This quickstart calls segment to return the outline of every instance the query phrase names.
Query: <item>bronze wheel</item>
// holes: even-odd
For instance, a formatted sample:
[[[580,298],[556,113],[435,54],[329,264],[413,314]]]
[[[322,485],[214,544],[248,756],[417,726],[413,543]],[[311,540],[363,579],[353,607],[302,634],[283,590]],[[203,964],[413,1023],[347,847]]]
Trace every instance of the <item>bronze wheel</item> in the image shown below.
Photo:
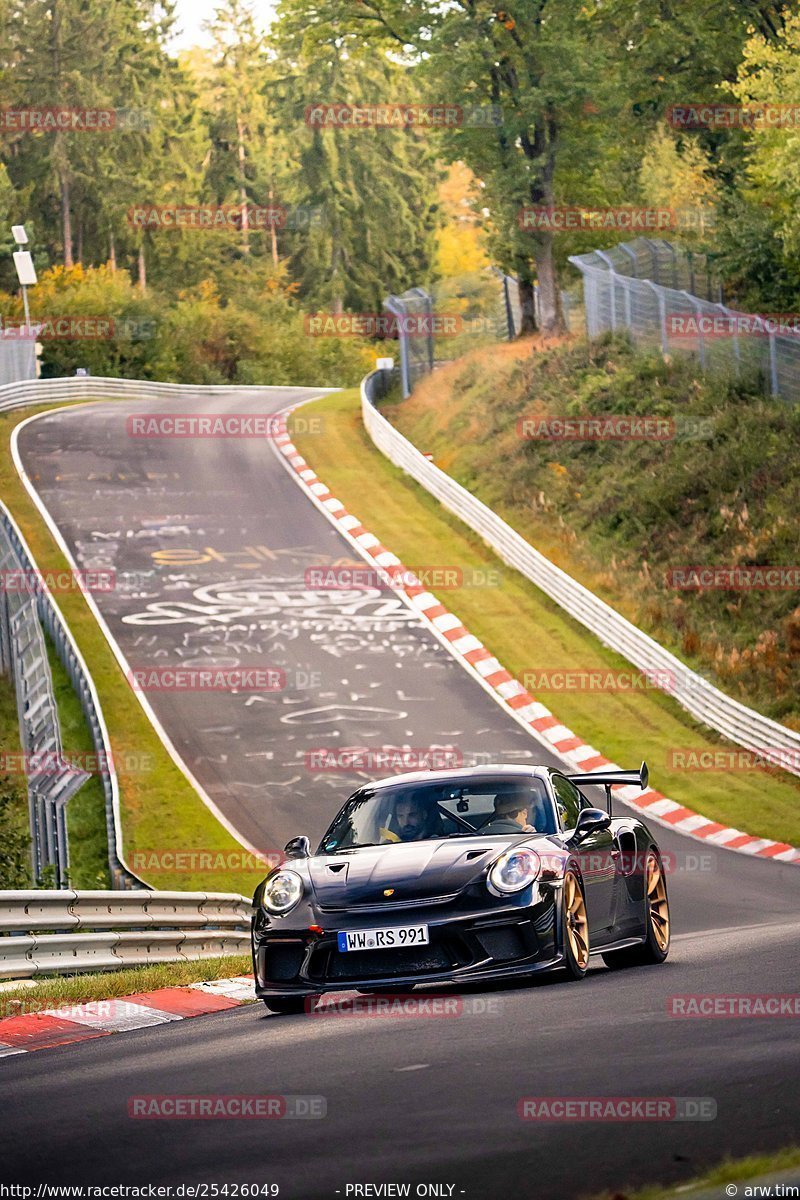
[[[563,936],[565,965],[570,979],[581,979],[587,972],[589,960],[589,932],[584,893],[580,879],[574,871],[568,870],[564,876],[562,909],[563,915]]]
[[[669,908],[663,871],[660,862],[652,851],[647,858],[647,910],[653,937],[660,951],[666,954],[669,948],[670,934],[670,925]]]
[[[610,951],[602,956],[608,968],[617,969],[632,966],[662,963],[667,957],[670,943],[670,917],[665,875],[660,858],[655,848],[650,847],[645,862],[643,888],[643,928],[644,940],[640,945]]]

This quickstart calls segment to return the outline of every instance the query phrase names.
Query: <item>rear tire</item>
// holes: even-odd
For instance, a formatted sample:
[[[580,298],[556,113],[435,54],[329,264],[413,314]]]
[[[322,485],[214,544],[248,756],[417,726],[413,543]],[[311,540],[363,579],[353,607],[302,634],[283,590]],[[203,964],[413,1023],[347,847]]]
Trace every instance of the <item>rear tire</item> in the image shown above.
[[[601,955],[605,964],[612,970],[644,965],[656,965],[664,962],[668,956],[670,943],[670,918],[666,882],[661,861],[655,850],[651,848],[647,856],[645,870],[645,912],[646,938],[643,944]]]
[[[575,871],[568,869],[565,875],[562,891],[562,928],[564,961],[567,977],[571,982],[584,978],[588,969],[589,961],[589,935],[584,892],[581,880]]]
[[[262,998],[264,1004],[268,1010],[276,1014],[294,1014],[306,1011],[306,1006],[312,1007],[315,997],[288,995],[282,996],[271,996]]]

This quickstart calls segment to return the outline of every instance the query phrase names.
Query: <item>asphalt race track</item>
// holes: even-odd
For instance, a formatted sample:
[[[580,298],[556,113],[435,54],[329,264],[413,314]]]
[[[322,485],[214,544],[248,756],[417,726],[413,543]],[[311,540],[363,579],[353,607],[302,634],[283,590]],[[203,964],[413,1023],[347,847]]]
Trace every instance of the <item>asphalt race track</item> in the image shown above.
[[[800,1044],[792,1018],[680,1019],[668,1011],[672,995],[797,993],[800,872],[796,867],[754,860],[657,829],[676,866],[669,878],[675,937],[666,965],[612,974],[597,962],[582,983],[549,982],[468,992],[464,1014],[452,1018],[309,1015],[272,1017],[260,1006],[0,1060],[0,1085],[8,1101],[0,1131],[0,1179],[16,1184],[277,1183],[286,1200],[382,1194],[351,1190],[360,1184],[444,1185],[438,1195],[490,1200],[497,1196],[559,1198],[690,1178],[722,1157],[769,1150],[798,1141],[800,1126]],[[316,774],[305,767],[308,749],[325,745],[449,745],[504,761],[553,761],[448,655],[393,596],[366,592],[347,608],[335,594],[310,595],[303,574],[310,565],[352,558],[353,552],[304,496],[264,441],[139,440],[125,436],[125,416],[166,407],[109,403],[40,417],[20,437],[22,460],[81,566],[113,566],[121,586],[95,598],[131,666],[220,663],[278,667],[286,672],[288,687],[248,705],[249,695],[154,692],[148,697],[174,745],[227,818],[255,845],[270,849],[295,833],[318,835],[356,777]],[[326,1116],[320,1119],[171,1121],[130,1119],[130,1096],[282,1094],[325,1097]],[[708,1097],[717,1109],[713,1121],[619,1122],[521,1121],[517,1102],[532,1097]],[[243,395],[204,406],[209,411],[265,411]],[[305,393],[274,392],[275,410]]]

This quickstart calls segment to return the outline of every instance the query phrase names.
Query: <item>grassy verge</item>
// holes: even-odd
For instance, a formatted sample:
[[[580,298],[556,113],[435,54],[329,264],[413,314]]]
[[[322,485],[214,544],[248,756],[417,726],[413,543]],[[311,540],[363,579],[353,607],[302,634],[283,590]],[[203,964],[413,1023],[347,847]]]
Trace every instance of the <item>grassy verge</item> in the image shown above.
[[[125,857],[134,867],[138,853],[152,866],[143,872],[148,882],[158,889],[228,891],[251,894],[263,871],[246,869],[174,870],[166,866],[154,873],[152,863],[175,852],[207,851],[232,858],[210,860],[214,862],[238,861],[235,854],[242,848],[222,827],[168,755],[118,665],[103,634],[79,591],[60,593],[56,598],[98,688],[119,777]],[[41,571],[68,571],[67,564],[17,474],[10,454],[9,441],[12,429],[28,414],[0,415],[0,493],[18,523]],[[65,738],[65,753],[71,749]]]
[[[500,586],[474,586],[441,593],[442,599],[518,679],[536,668],[584,672],[629,670],[629,665],[577,624],[528,581],[502,564],[480,539],[377,451],[362,428],[358,393],[353,389],[314,402],[313,413],[325,416],[325,438],[304,432],[295,438],[300,451],[338,498],[408,566],[459,566],[469,579],[471,570],[495,573]],[[611,692],[568,691],[540,695],[557,717],[615,762],[634,767],[646,756],[654,787],[702,814],[756,835],[800,844],[800,781],[784,773],[758,770],[694,772],[672,765],[673,749],[708,751],[719,747],[719,740],[695,724],[673,700],[659,691]]]
[[[249,955],[232,955],[193,962],[163,963],[103,973],[46,978],[36,981],[33,986],[16,987],[0,990],[0,1018],[36,1012],[62,1005],[69,1005],[124,996],[164,988],[249,974],[253,969]]]
[[[740,1159],[727,1159],[715,1168],[691,1181],[667,1187],[655,1185],[632,1191],[619,1191],[602,1193],[594,1200],[672,1200],[680,1197],[684,1200],[691,1200],[695,1195],[721,1188],[730,1183],[741,1184],[800,1167],[800,1147],[790,1147],[769,1155],[755,1155]]]

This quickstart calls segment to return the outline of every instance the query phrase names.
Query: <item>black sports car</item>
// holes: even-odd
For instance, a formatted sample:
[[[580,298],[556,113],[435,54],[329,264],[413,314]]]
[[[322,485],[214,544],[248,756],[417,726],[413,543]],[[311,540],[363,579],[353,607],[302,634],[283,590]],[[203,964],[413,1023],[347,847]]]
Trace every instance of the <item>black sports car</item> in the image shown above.
[[[407,991],[419,983],[456,983],[526,975],[560,968],[572,980],[584,977],[592,954],[601,954],[608,967],[663,962],[669,950],[670,922],[664,867],[658,845],[645,824],[632,815],[611,815],[611,786],[647,787],[647,767],[637,771],[567,775],[548,767],[499,766],[408,774],[362,785],[345,803],[312,856],[307,836],[291,840],[285,850],[290,861],[273,870],[255,891],[252,942],[256,993],[273,1012],[301,1011],[309,998],[329,990]],[[604,785],[608,811],[592,806],[579,788]]]

